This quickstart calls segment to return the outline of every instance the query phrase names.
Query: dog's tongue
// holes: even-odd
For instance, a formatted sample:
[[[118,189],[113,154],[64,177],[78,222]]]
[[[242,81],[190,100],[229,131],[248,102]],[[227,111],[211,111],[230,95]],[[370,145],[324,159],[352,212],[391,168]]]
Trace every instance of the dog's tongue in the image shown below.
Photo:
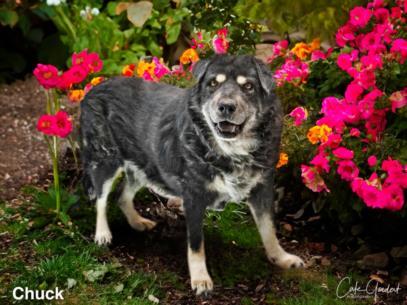
[[[218,125],[219,129],[223,132],[234,133],[237,131],[238,126],[228,122],[224,121],[223,122],[219,122]]]

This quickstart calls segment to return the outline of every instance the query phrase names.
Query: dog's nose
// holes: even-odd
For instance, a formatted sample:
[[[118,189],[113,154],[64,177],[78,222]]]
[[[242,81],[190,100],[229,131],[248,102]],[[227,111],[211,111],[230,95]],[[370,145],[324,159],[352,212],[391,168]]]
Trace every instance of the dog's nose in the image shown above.
[[[235,112],[236,108],[237,107],[233,104],[227,103],[221,103],[220,105],[219,103],[218,109],[219,113],[224,116],[229,116]]]

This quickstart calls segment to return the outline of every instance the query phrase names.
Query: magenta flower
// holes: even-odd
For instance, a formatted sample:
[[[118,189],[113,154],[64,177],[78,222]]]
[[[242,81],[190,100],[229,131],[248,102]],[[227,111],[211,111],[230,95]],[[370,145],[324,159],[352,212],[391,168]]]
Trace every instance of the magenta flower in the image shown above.
[[[350,19],[349,21],[351,25],[357,28],[361,28],[365,27],[368,23],[372,15],[372,14],[371,10],[359,6],[354,8],[350,11]]]
[[[351,82],[347,87],[344,96],[345,94],[345,98],[348,103],[356,103],[358,100],[360,96],[364,91],[364,89],[362,86],[355,82]]]
[[[391,103],[391,106],[392,112],[396,112],[396,109],[398,109],[402,108],[407,105],[407,88],[404,88],[406,89],[400,91],[394,92],[390,95],[389,99]]]
[[[322,152],[321,152],[315,156],[310,162],[310,164],[314,165],[318,170],[323,170],[327,173],[329,173],[330,169],[329,161],[326,155]]]
[[[354,153],[353,151],[348,149],[344,147],[339,147],[332,151],[332,152],[334,156],[340,159],[353,159],[354,157]]]
[[[340,176],[343,180],[350,181],[351,181],[359,175],[359,170],[353,161],[349,160],[341,160],[343,161],[338,161],[338,166],[337,171]]]
[[[315,192],[320,192],[325,191],[330,192],[321,176],[319,174],[317,170],[313,167],[308,166],[304,165],[301,165],[301,174],[303,182],[308,188]]]
[[[218,30],[217,34],[212,41],[212,45],[214,50],[216,54],[226,54],[229,47],[229,42],[227,39],[228,30],[225,28]]]
[[[308,114],[307,110],[303,107],[296,107],[295,109],[290,112],[289,116],[291,116],[294,120],[294,125],[296,126],[300,126],[304,120],[305,120],[308,118]]]
[[[399,39],[395,39],[392,44],[390,52],[396,56],[399,60],[401,64],[404,64],[407,58],[407,40],[400,38]]]
[[[372,167],[376,166],[377,162],[377,157],[373,155],[372,155],[368,157],[367,162],[368,160],[368,164],[371,168]]]
[[[353,41],[356,37],[355,36],[354,31],[350,25],[348,24],[339,28],[336,34],[336,42],[338,46],[343,47],[349,42]]]
[[[356,128],[351,128],[350,132],[348,133],[352,136],[355,137],[359,137],[360,135],[360,130]]]
[[[386,186],[382,191],[383,192],[383,196],[387,201],[386,208],[390,210],[396,211],[401,210],[404,204],[404,193],[402,188],[397,185],[393,185]]]
[[[58,70],[55,66],[51,65],[48,65],[38,64],[34,70],[33,73],[40,85],[46,89],[50,89],[56,87],[59,81]]]

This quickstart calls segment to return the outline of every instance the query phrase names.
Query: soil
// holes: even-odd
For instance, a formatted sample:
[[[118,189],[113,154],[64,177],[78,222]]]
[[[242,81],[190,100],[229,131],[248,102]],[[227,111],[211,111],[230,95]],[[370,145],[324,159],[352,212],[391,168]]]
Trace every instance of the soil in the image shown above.
[[[30,184],[36,184],[47,176],[50,168],[50,160],[47,153],[47,148],[42,136],[36,129],[36,123],[40,115],[44,112],[45,102],[45,95],[35,79],[29,78],[24,81],[17,81],[10,85],[1,85],[0,88],[0,195],[0,201],[14,199],[18,197],[20,188],[25,185]]]

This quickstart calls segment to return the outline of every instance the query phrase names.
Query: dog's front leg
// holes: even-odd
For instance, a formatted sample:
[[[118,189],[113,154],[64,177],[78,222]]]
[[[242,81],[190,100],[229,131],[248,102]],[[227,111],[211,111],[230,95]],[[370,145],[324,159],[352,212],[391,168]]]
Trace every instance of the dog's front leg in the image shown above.
[[[280,245],[276,235],[276,230],[273,221],[272,213],[273,195],[273,178],[270,176],[264,184],[260,184],[252,191],[248,203],[253,216],[256,223],[269,260],[273,263],[285,269],[292,268],[299,268],[304,267],[304,262],[300,257],[286,252]]]
[[[184,206],[186,219],[188,240],[188,264],[191,282],[191,288],[195,291],[197,295],[206,294],[210,293],[213,289],[213,282],[207,270],[204,245],[203,228],[203,221],[206,205],[199,197],[193,197],[189,199],[184,198]]]

